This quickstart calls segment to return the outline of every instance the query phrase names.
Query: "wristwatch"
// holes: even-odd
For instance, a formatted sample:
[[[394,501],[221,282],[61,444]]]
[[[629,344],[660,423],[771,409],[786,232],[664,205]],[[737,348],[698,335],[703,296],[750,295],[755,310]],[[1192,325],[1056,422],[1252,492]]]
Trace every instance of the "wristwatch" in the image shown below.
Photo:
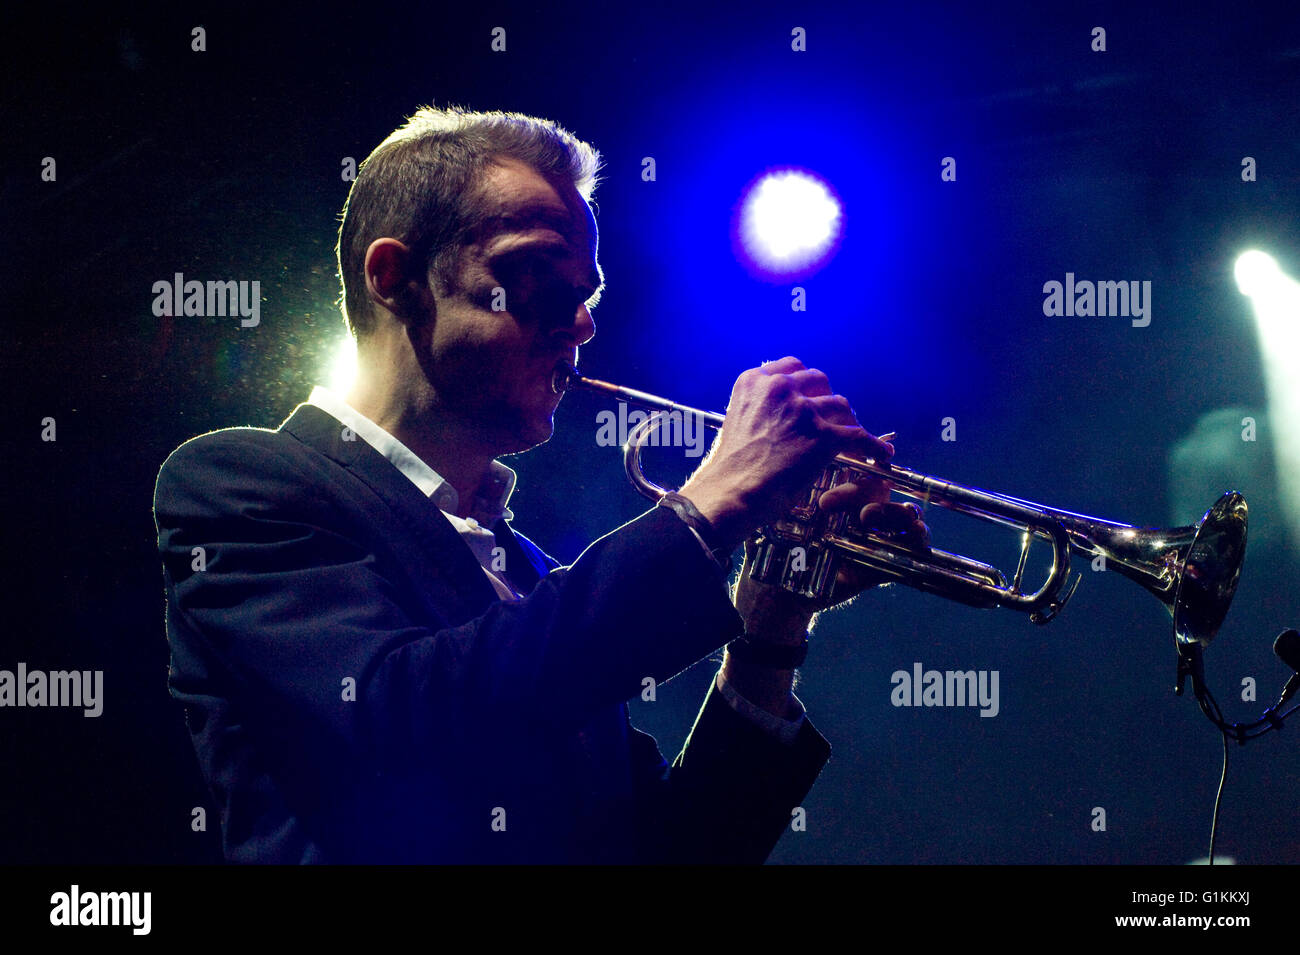
[[[689,499],[675,492],[666,492],[657,502],[658,506],[662,506],[674,511],[683,522],[689,527],[706,550],[723,571],[725,575],[730,575],[732,568],[731,551],[718,544],[716,531],[708,520]]]

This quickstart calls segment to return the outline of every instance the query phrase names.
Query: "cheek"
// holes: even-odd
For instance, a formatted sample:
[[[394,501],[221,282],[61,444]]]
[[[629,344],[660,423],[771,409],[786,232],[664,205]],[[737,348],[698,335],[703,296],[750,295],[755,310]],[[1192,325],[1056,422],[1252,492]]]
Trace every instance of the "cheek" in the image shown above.
[[[512,391],[517,383],[523,379],[522,366],[529,358],[529,345],[510,314],[474,312],[435,322],[430,347],[435,385],[446,394],[458,393],[467,397],[471,394],[503,396]]]
[[[507,314],[476,310],[468,312],[449,313],[434,321],[431,348],[435,358],[460,359],[477,354],[493,354],[510,351],[514,337],[513,323]]]

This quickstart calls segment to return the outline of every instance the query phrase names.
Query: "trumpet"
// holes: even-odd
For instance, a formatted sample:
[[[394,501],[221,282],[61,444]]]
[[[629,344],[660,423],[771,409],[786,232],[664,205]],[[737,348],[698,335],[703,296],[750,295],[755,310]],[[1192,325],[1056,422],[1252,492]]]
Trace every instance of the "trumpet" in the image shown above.
[[[750,573],[756,579],[821,602],[830,598],[843,561],[871,568],[887,579],[976,608],[1002,607],[1027,613],[1032,622],[1043,625],[1056,616],[1073,595],[1082,577],[1069,567],[1072,554],[1105,561],[1104,565],[1135,581],[1164,604],[1172,616],[1179,650],[1207,647],[1219,631],[1235,593],[1245,555],[1248,505],[1237,491],[1224,492],[1194,525],[1166,529],[1139,527],[1046,506],[1012,496],[969,487],[873,459],[841,454],[825,467],[798,505],[786,517],[758,530]],[[895,493],[1021,532],[1020,560],[1010,579],[991,564],[931,547],[916,548],[860,525],[855,514],[821,510],[819,497],[832,487],[869,478],[887,480]],[[586,377],[571,369],[557,371],[554,390],[582,387],[653,411],[629,433],[624,449],[625,473],[638,492],[656,502],[668,491],[645,477],[640,456],[651,435],[673,414],[695,416],[705,426],[721,430],[726,416],[689,407],[655,395]],[[1030,591],[1024,580],[1032,541],[1045,540],[1051,549],[1051,566],[1040,586]]]

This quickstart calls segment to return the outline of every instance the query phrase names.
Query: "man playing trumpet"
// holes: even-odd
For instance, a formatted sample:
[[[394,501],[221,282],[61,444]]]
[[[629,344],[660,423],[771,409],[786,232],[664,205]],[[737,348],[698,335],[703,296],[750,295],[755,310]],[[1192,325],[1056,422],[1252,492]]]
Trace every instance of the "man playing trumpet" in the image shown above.
[[[564,378],[595,331],[591,309],[603,285],[591,199],[599,159],[594,150],[550,122],[512,114],[422,109],[371,154],[350,190],[337,247],[346,319],[357,342],[358,377],[345,396],[318,389],[276,430],[231,428],[192,439],[170,455],[159,476],[154,503],[167,590],[171,693],[182,701],[203,771],[221,808],[224,853],[240,862],[762,862],[829,757],[829,747],[791,691],[818,605],[741,575],[733,596],[726,589],[730,553],[759,528],[786,513],[829,460],[845,450],[886,461],[894,449],[866,432],[823,374],[788,357],[742,373],[732,390],[724,428],[706,459],[678,494],[592,544],[570,567],[560,567],[510,526],[514,474],[497,460],[548,441]],[[662,682],[726,644],[728,649],[683,751],[668,766],[653,739],[631,727],[626,704],[648,677]],[[889,503],[884,483],[829,490],[821,507],[860,512],[862,522],[923,546],[926,532],[913,506]],[[857,569],[842,574],[837,602],[878,581]]]

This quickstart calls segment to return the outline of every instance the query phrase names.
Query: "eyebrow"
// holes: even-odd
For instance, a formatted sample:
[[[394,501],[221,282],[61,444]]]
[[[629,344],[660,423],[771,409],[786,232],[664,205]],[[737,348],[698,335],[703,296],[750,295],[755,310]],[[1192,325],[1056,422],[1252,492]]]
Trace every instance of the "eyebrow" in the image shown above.
[[[486,217],[481,224],[485,227],[504,226],[516,229],[539,225],[546,226],[554,229],[572,241],[577,239],[569,213],[547,205],[531,204],[519,209]]]
[[[554,229],[575,245],[579,245],[573,232],[572,222],[568,214],[548,205],[530,204],[520,209],[487,217],[482,223],[485,228],[496,226],[504,226],[514,229],[519,229],[537,225],[547,226]],[[587,300],[592,305],[598,300],[605,284],[603,272],[598,263],[586,276],[587,283],[594,290]]]

